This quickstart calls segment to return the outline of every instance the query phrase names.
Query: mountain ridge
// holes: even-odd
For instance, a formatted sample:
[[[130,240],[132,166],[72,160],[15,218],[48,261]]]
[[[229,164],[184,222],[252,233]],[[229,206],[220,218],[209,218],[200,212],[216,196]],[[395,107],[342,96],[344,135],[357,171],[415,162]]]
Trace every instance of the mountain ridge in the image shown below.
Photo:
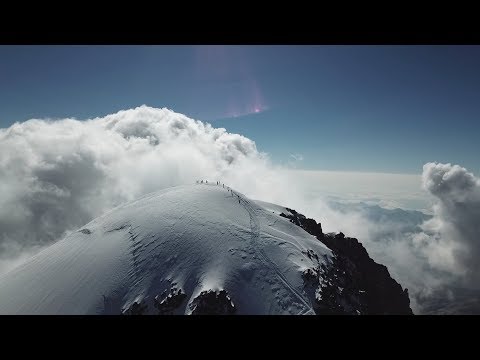
[[[45,249],[25,263],[0,277],[0,314],[284,314],[312,314],[340,313],[337,308],[339,303],[343,304],[344,313],[367,313],[363,295],[342,293],[342,282],[334,282],[339,255],[316,237],[303,228],[265,207],[263,202],[252,200],[222,184],[217,183],[201,184],[179,186],[155,192],[120,206],[97,218],[63,239]],[[287,209],[277,205],[278,209]]]

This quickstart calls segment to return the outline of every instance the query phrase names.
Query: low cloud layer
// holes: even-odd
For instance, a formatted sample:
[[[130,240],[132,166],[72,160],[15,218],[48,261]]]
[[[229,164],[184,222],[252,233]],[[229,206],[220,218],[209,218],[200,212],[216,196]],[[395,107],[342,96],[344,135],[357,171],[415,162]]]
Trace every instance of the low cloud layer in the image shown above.
[[[470,289],[475,289],[479,278],[480,246],[480,180],[459,165],[429,163],[424,166],[422,177],[411,175],[312,172],[300,171],[272,165],[267,155],[258,151],[254,142],[247,138],[164,109],[143,106],[103,117],[82,121],[73,119],[53,120],[29,120],[0,130],[0,275],[43,247],[57,240],[113,207],[147,193],[171,186],[194,183],[198,179],[220,180],[250,197],[289,206],[321,222],[325,231],[341,231],[360,240],[375,260],[387,265],[393,276],[404,286],[409,287],[415,309],[420,312],[424,301],[440,291],[447,291],[451,299],[455,298],[454,284]],[[387,210],[384,206],[425,208],[433,199],[434,205],[429,216],[411,211]],[[295,155],[297,162],[302,157]]]

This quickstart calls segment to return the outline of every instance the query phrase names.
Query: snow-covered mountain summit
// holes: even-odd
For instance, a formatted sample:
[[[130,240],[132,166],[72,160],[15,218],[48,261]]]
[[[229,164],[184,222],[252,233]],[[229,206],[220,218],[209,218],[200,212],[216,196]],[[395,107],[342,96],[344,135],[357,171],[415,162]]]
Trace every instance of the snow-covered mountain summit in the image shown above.
[[[322,301],[322,290],[339,291],[334,300],[336,306],[341,306],[351,313],[360,313],[361,300],[342,299],[337,274],[331,271],[337,257],[324,243],[287,217],[297,213],[287,208],[250,199],[226,186],[214,182],[174,187],[150,194],[116,208],[42,251],[25,263],[0,277],[0,314],[311,314],[320,313],[333,303]]]
[[[157,313],[176,297],[178,305],[166,310],[177,314],[201,312],[198,302],[210,292],[215,292],[214,299],[223,296],[230,300],[226,310],[239,314],[313,314],[312,304],[303,290],[302,271],[317,266],[331,255],[331,251],[315,238],[290,222],[242,195],[223,186],[210,183],[175,187],[147,195],[137,200],[118,207],[44,250],[23,265],[0,277],[0,314],[116,314],[132,312]],[[313,252],[319,256],[312,259],[309,252]]]

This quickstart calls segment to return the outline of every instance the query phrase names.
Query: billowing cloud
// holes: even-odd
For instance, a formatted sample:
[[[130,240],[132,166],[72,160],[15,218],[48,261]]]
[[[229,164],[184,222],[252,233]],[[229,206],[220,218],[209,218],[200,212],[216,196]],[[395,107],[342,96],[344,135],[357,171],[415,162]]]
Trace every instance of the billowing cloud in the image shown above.
[[[169,110],[142,106],[99,118],[80,121],[73,119],[49,120],[32,119],[0,130],[0,272],[5,271],[34,251],[61,238],[67,233],[76,229],[115,206],[150,192],[171,186],[194,183],[198,179],[219,180],[254,198],[302,207],[303,189],[290,187],[292,177],[289,172],[270,163],[267,155],[258,151],[254,142],[247,138],[187,117]]]
[[[432,266],[441,270],[445,270],[458,275],[471,286],[477,287],[480,277],[480,180],[464,168],[457,165],[434,163],[426,163],[423,168],[423,187],[438,200],[433,208],[434,217],[423,225],[423,231],[415,239],[418,245],[423,245],[424,252]]]
[[[22,123],[16,123],[0,132],[0,258],[5,258],[24,249],[52,242],[118,204],[135,198],[143,194],[170,186],[195,182],[196,179],[221,179],[234,185],[239,182],[251,187],[263,187],[262,181],[255,181],[258,174],[263,174],[264,183],[275,178],[269,169],[267,157],[258,152],[254,142],[240,135],[230,133],[165,109],[157,109],[143,106],[138,108],[119,112],[105,117],[82,121],[67,119],[54,121],[33,119]]]

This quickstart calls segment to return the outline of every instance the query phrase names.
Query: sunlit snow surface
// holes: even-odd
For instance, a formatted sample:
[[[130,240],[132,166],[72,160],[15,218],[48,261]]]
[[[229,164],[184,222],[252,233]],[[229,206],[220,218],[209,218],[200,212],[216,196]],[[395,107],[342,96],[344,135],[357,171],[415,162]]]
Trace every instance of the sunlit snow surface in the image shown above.
[[[175,187],[150,194],[114,209],[44,250],[19,267],[0,277],[0,314],[120,314],[131,307],[134,302],[146,304],[146,313],[157,314],[153,298],[173,288],[181,289],[187,296],[174,314],[191,314],[190,302],[204,290],[226,290],[235,306],[237,314],[314,314],[311,303],[303,289],[302,270],[317,266],[306,254],[307,250],[314,250],[322,261],[331,256],[331,251],[319,241],[300,228],[279,215],[283,207],[249,199],[238,193],[233,194],[221,185],[209,183]]]

